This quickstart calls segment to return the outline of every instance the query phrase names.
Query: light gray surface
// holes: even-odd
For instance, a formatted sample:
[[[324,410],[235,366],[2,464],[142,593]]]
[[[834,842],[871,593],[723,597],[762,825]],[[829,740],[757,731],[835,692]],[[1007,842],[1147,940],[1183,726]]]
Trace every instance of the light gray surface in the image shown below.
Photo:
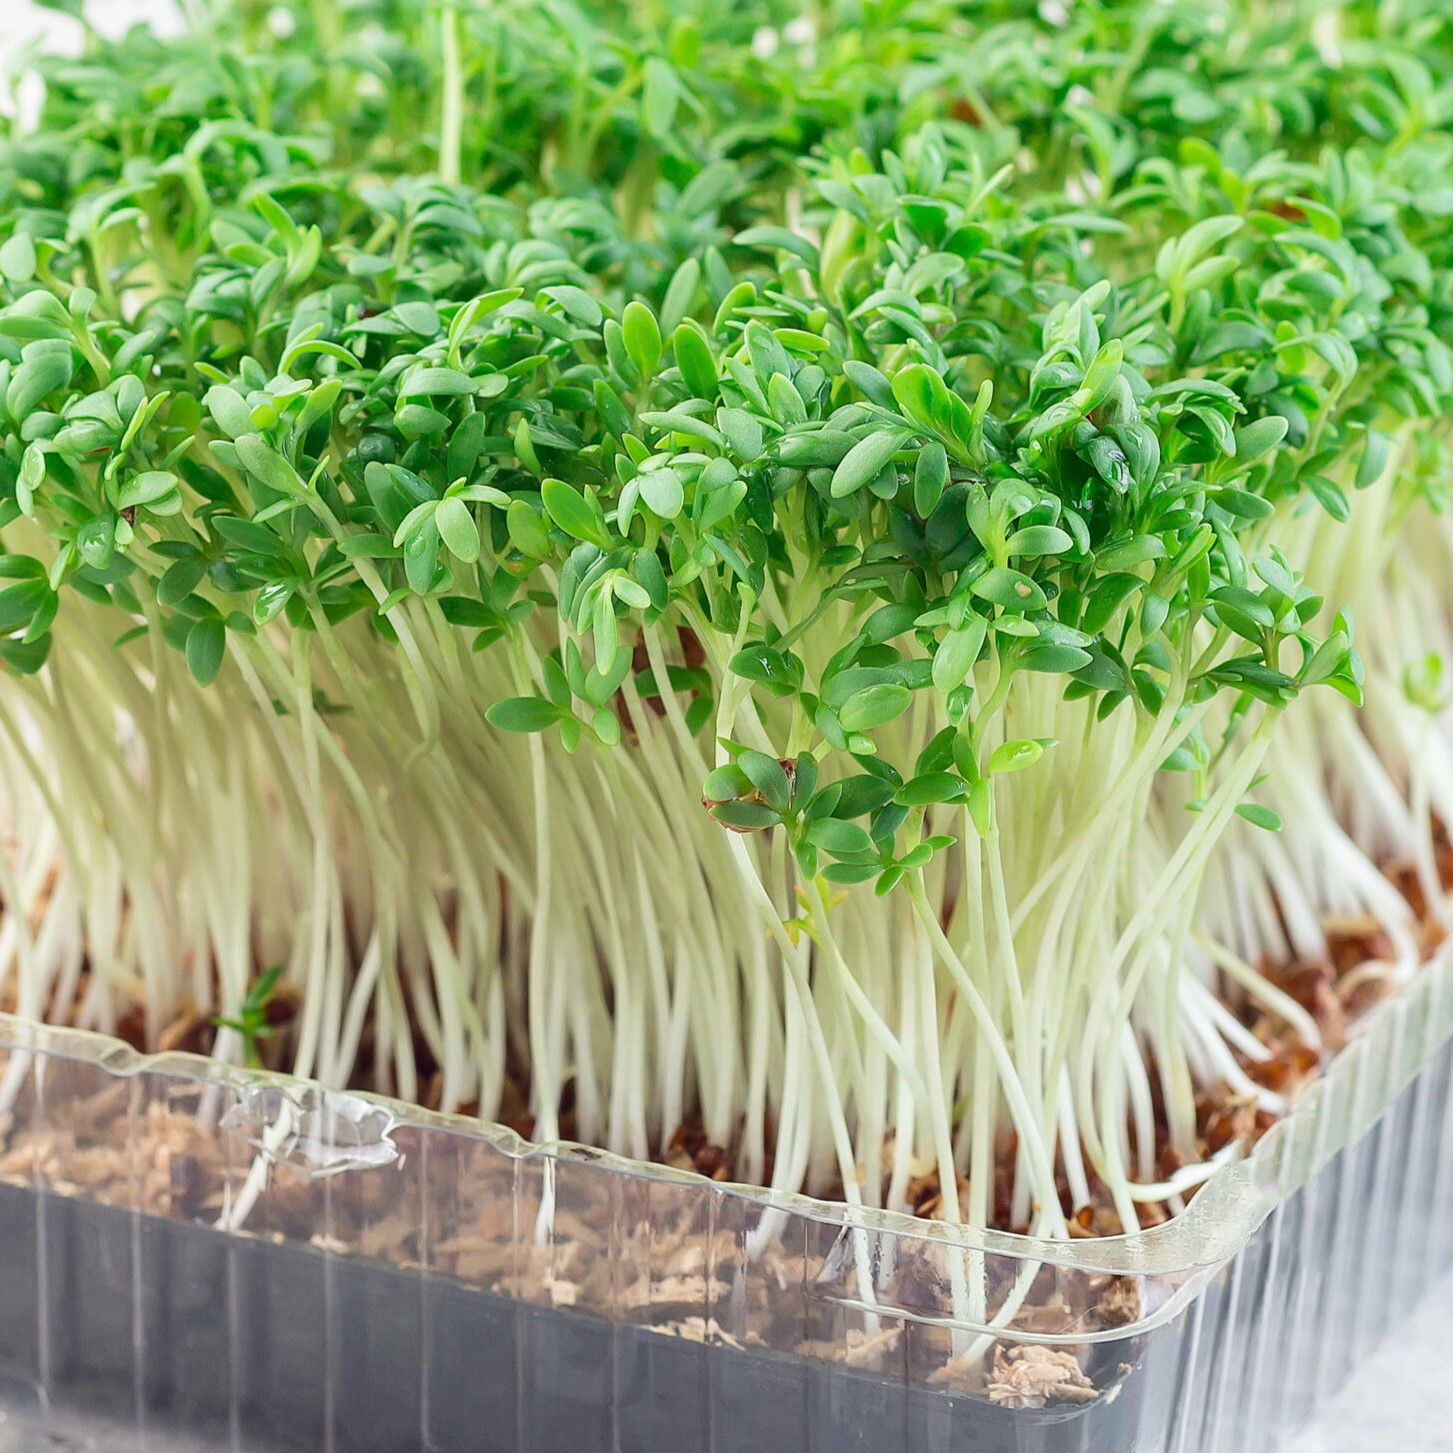
[[[1371,1359],[1364,1363],[1311,1429],[1292,1443],[1285,1453],[1453,1453],[1453,1276],[1449,1276],[1430,1290],[1417,1314],[1402,1331],[1391,1335]]]
[[[127,1435],[125,1442],[119,1441],[114,1425],[78,1420],[40,1434],[0,1408],[0,1453],[228,1453],[215,1442],[204,1443],[178,1436],[148,1433],[144,1445],[139,1445]]]

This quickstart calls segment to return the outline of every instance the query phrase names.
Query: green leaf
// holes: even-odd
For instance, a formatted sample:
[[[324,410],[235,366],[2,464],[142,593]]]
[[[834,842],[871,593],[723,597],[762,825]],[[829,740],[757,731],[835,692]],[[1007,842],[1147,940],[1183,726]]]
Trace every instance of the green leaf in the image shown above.
[[[832,428],[809,428],[801,432],[784,435],[779,445],[778,458],[785,465],[796,468],[835,468],[855,445],[855,441],[851,435]]]
[[[1168,552],[1165,543],[1156,535],[1137,535],[1114,545],[1105,547],[1096,552],[1096,562],[1100,569],[1107,572],[1123,572],[1132,570],[1147,562],[1164,558]]]
[[[988,623],[983,616],[971,614],[960,629],[948,631],[935,652],[932,668],[932,678],[935,688],[945,695],[962,685],[978,659],[986,636]]]
[[[894,398],[910,421],[918,424],[928,430],[932,430],[934,423],[934,406],[938,388],[942,386],[942,381],[934,371],[921,363],[907,365],[894,376],[891,385]]]
[[[596,593],[592,624],[592,634],[596,658],[596,668],[603,673],[609,673],[614,666],[619,648],[619,634],[613,592],[603,588]]]
[[[649,594],[642,586],[628,576],[618,574],[612,578],[612,590],[615,598],[630,608],[644,610],[650,608],[651,602]]]
[[[594,329],[600,327],[604,316],[598,301],[583,289],[573,285],[563,284],[542,289],[544,295],[557,302],[566,313],[586,327]]]
[[[149,506],[164,498],[177,488],[178,482],[177,476],[169,471],[148,471],[137,475],[124,482],[117,494],[117,506],[119,510]]]
[[[437,500],[427,499],[416,506],[408,512],[395,530],[392,543],[396,547],[402,546],[406,540],[417,534],[426,521],[430,520],[439,506]]]
[[[970,587],[973,594],[1011,612],[1020,613],[1044,608],[1047,603],[1043,590],[1037,583],[1021,572],[1005,567],[994,567],[976,579]]]
[[[764,439],[762,425],[753,415],[740,408],[723,408],[718,411],[717,420],[719,429],[727,441],[734,455],[744,463],[751,463],[757,460],[762,452]]]
[[[1064,554],[1072,550],[1074,542],[1067,532],[1055,526],[1047,525],[1038,525],[1022,528],[1014,532],[1006,542],[1009,555],[1029,558]]]
[[[397,304],[392,310],[395,317],[411,332],[422,337],[436,337],[441,330],[441,320],[436,306],[432,302],[418,301]]]
[[[510,497],[503,492],[491,486],[480,484],[463,485],[456,483],[447,491],[447,497],[456,498],[468,504],[485,503],[498,508],[506,508],[511,502]]]
[[[76,535],[76,547],[84,565],[92,569],[103,570],[109,566],[114,552],[116,540],[117,517],[107,514],[94,516],[82,525]]]
[[[892,683],[879,683],[854,693],[841,708],[838,714],[844,730],[850,733],[870,731],[896,719],[906,711],[911,702],[912,694],[907,687]]]
[[[650,308],[640,301],[631,301],[625,308],[621,322],[624,344],[628,355],[643,380],[651,379],[662,354],[662,338],[656,318]]]
[[[54,295],[43,289],[35,289],[22,295],[7,309],[0,311],[0,336],[31,340],[44,338],[57,340],[70,337],[71,320],[65,308]]]
[[[1021,739],[1002,743],[990,756],[987,770],[990,775],[1024,770],[1038,762],[1043,755],[1046,743],[1040,740]]]
[[[849,359],[844,361],[843,373],[863,395],[883,408],[891,410],[896,400],[891,382],[880,370],[861,360]]]
[[[826,881],[837,884],[852,885],[865,882],[876,876],[886,877],[893,869],[886,870],[881,873],[877,862],[855,862],[851,863],[837,862],[825,865],[822,869],[822,876]]]
[[[1346,495],[1336,483],[1324,475],[1314,474],[1303,475],[1302,481],[1307,490],[1322,506],[1331,517],[1340,523],[1345,523],[1350,519],[1351,507]]]
[[[830,491],[833,498],[844,498],[874,481],[911,436],[904,430],[884,430],[870,434],[855,445],[842,460],[833,474]]]
[[[567,713],[548,700],[536,697],[517,697],[500,700],[487,709],[485,716],[487,721],[497,729],[517,733],[532,733],[545,730],[560,720]]]
[[[1274,512],[1274,506],[1268,501],[1256,495],[1236,489],[1220,489],[1214,496],[1215,501],[1220,507],[1238,518],[1253,521],[1265,518]]]
[[[1018,659],[1019,669],[1034,672],[1072,674],[1091,664],[1093,658],[1090,653],[1082,648],[1067,644],[1054,643],[1029,647]]]
[[[673,275],[664,295],[660,316],[660,323],[663,331],[673,331],[685,318],[697,294],[701,278],[701,265],[694,256],[688,256],[680,264]]]
[[[643,112],[647,130],[652,137],[658,140],[664,139],[670,129],[675,117],[681,94],[681,86],[675,71],[667,62],[657,57],[651,57],[644,63]]]
[[[684,505],[684,493],[680,478],[673,469],[666,467],[639,475],[638,482],[642,499],[655,514],[664,519],[674,519],[680,514]]]
[[[239,458],[247,472],[267,487],[284,494],[296,497],[306,492],[303,481],[287,460],[257,434],[239,436],[234,443]]]
[[[1167,243],[1160,254],[1156,269],[1161,281],[1172,282],[1181,280],[1191,267],[1239,231],[1244,224],[1243,217],[1227,215],[1207,218],[1191,226],[1182,236]]]
[[[873,852],[873,841],[867,830],[858,824],[833,817],[825,817],[812,822],[807,828],[805,834],[806,840],[814,846],[835,856],[843,856]]]
[[[981,393],[979,405],[973,410],[950,388],[936,371],[924,364],[911,364],[897,373],[892,380],[893,396],[909,421],[926,431],[938,436],[961,463],[973,462],[977,434],[976,421],[988,404],[992,391],[987,385]]]
[[[912,629],[918,616],[914,607],[905,603],[884,605],[874,612],[863,625],[862,631],[863,639],[874,646],[902,635]]]
[[[550,553],[549,534],[545,523],[533,508],[524,501],[518,499],[511,502],[506,513],[507,532],[513,546],[523,554],[533,559],[545,559]]]
[[[437,569],[440,534],[433,519],[429,519],[411,533],[403,543],[405,572],[410,588],[418,595],[428,595],[433,589]]]
[[[464,501],[456,497],[447,497],[438,504],[433,516],[433,522],[444,545],[456,558],[467,564],[472,564],[479,558],[481,547],[480,534],[472,513]]]
[[[1126,572],[1112,572],[1103,576],[1089,593],[1080,625],[1085,632],[1094,635],[1104,630],[1124,603],[1144,587],[1145,581],[1139,576]]]
[[[895,773],[890,778],[868,773],[864,773],[844,779],[839,785],[840,790],[831,815],[841,818],[852,818],[876,812],[892,802],[899,783]]]
[[[62,352],[50,352],[28,357],[11,375],[5,398],[6,410],[15,421],[22,424],[38,404],[52,393],[68,384],[72,376],[73,366],[71,353],[67,350]],[[36,344],[31,347],[50,347],[45,344]]]
[[[749,646],[734,654],[729,663],[730,670],[741,678],[765,685],[774,695],[783,696],[791,694],[800,687],[802,679],[801,663],[788,654],[757,644]]]
[[[209,685],[219,673],[224,656],[226,627],[220,618],[210,617],[199,620],[191,627],[186,639],[186,657],[190,673],[201,686]]]
[[[59,611],[59,595],[51,591],[41,602],[20,640],[21,645],[28,646],[35,645],[50,638],[49,633]]]
[[[33,241],[28,233],[16,232],[0,248],[0,274],[11,284],[26,284],[36,275],[37,257]]]
[[[718,802],[736,799],[748,795],[753,789],[752,781],[741,767],[735,764],[725,764],[708,773],[702,787],[702,797],[709,802]]]
[[[561,530],[575,538],[608,549],[611,543],[598,507],[569,484],[559,479],[545,479],[541,487],[541,499],[550,518]]]
[[[252,616],[254,623],[260,627],[266,625],[278,616],[286,607],[295,594],[295,589],[291,581],[273,581],[262,587],[258,592],[253,605]]]
[[[259,190],[253,195],[252,204],[254,208],[287,245],[294,247],[301,241],[301,231],[286,210],[264,191]]]
[[[52,642],[52,636],[47,632],[34,639],[27,638],[19,640],[12,639],[0,640],[0,662],[17,674],[28,675],[38,673],[46,662]]]
[[[967,795],[969,785],[958,775],[947,772],[924,773],[912,779],[898,792],[897,800],[907,806],[916,807],[959,800]]]
[[[734,315],[754,302],[757,296],[756,285],[749,280],[743,280],[733,286],[723,298],[714,317],[712,329],[713,335],[720,335],[724,330],[725,325]]]
[[[770,410],[777,421],[788,427],[804,424],[807,419],[806,405],[796,388],[784,373],[779,372],[771,375],[768,385],[767,396]]]
[[[714,401],[718,394],[718,380],[715,362],[705,330],[695,320],[689,319],[678,325],[673,336],[673,354],[684,383],[693,397]]]
[[[779,814],[766,804],[748,801],[733,800],[722,802],[710,809],[711,817],[725,826],[743,831],[759,831],[773,826],[781,820]]]
[[[779,226],[758,226],[739,232],[731,239],[736,246],[764,248],[786,252],[796,257],[815,274],[820,265],[820,252],[816,245],[807,237]]]
[[[438,602],[440,612],[451,624],[467,628],[484,628],[490,626],[494,620],[494,612],[488,603],[465,596],[444,596]],[[546,657],[542,663],[548,686],[552,678],[552,673],[561,670],[552,657]],[[552,689],[550,693],[552,699],[558,699]],[[564,699],[568,704],[568,693]]]
[[[1288,429],[1287,420],[1280,415],[1271,414],[1256,420],[1235,432],[1235,455],[1238,463],[1248,464],[1267,454],[1277,447],[1285,437]]]
[[[1364,446],[1355,477],[1355,487],[1360,490],[1368,487],[1382,477],[1390,459],[1390,441],[1387,435],[1368,427]]]
[[[1213,592],[1210,599],[1222,623],[1243,637],[1254,642],[1259,642],[1264,632],[1274,626],[1276,618],[1269,606],[1255,593],[1242,587],[1226,586]]]
[[[46,599],[52,593],[46,579],[23,580],[0,590],[0,635],[8,635],[29,624]]]
[[[621,726],[619,717],[609,707],[602,705],[593,710],[591,721],[592,729],[604,745],[613,747],[619,744],[621,737]],[[566,730],[576,720],[573,718],[562,725],[562,742],[565,737]]]
[[[603,377],[594,381],[592,392],[603,422],[608,432],[620,439],[630,432],[632,425],[631,417],[619,396]]]
[[[927,520],[939,503],[949,479],[949,471],[946,451],[940,441],[932,440],[920,452],[916,465],[914,483],[914,506],[921,519]]]
[[[176,560],[164,573],[157,584],[156,593],[158,602],[165,607],[173,607],[179,604],[193,593],[206,574],[207,562],[200,554]]]
[[[778,813],[785,813],[788,807],[790,794],[789,782],[786,772],[778,760],[758,751],[744,750],[738,754],[737,765],[763,799]]]
[[[633,568],[636,579],[647,592],[652,609],[664,610],[669,602],[669,583],[659,559],[654,551],[643,548],[636,551],[633,557]]]
[[[1258,804],[1250,803],[1241,803],[1235,810],[1237,815],[1258,828],[1273,832],[1280,831],[1282,827],[1282,819],[1274,810]]]
[[[1450,704],[1446,682],[1448,673],[1444,659],[1435,652],[1405,666],[1402,678],[1403,693],[1412,704],[1431,715],[1439,714]],[[1348,637],[1339,630],[1324,643],[1303,671],[1303,680],[1309,682],[1324,680],[1342,665],[1348,651]]]
[[[216,423],[228,437],[235,440],[241,436],[252,433],[254,429],[251,412],[244,400],[230,387],[218,385],[209,389],[205,396],[206,405]]]
[[[399,391],[399,397],[432,396],[466,396],[475,394],[485,381],[473,379],[461,372],[449,368],[427,367],[415,370],[405,377]]]
[[[1086,371],[1078,394],[1079,406],[1087,413],[1096,408],[1108,396],[1119,375],[1124,355],[1124,345],[1121,339],[1111,339],[1102,346]]]
[[[46,470],[44,454],[38,441],[27,446],[23,456],[16,484],[16,501],[22,515],[32,516],[34,511],[34,494],[44,480]]]

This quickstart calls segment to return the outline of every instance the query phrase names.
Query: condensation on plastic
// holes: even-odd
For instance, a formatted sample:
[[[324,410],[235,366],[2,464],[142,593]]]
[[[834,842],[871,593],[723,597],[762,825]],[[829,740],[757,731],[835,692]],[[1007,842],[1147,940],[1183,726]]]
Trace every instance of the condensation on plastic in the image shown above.
[[[535,1453],[704,1448],[730,1453],[858,1448],[1044,1453],[1242,1453],[1298,1427],[1453,1254],[1453,955],[1446,954],[1364,1022],[1357,1036],[1248,1156],[1219,1170],[1177,1219],[1129,1237],[1059,1242],[963,1229],[710,1181],[572,1146],[532,1147],[501,1128],[184,1056],[142,1057],[117,1042],[0,1016],[0,1446],[17,1428],[105,1428],[104,1447],[342,1450],[479,1449]],[[1010,1368],[1034,1346],[1072,1355],[1094,1392],[1033,1408],[985,1395],[985,1369]]]

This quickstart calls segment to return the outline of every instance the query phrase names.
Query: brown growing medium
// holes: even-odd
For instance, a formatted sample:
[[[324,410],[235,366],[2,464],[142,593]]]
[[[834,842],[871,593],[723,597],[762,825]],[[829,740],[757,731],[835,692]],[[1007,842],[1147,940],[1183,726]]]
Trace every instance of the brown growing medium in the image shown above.
[[[1065,1350],[1033,1345],[996,1347],[993,1371],[988,1380],[988,1395],[991,1401],[1012,1408],[1038,1408],[1049,1402],[1085,1402],[1095,1400],[1098,1394],[1093,1384],[1084,1374],[1076,1357]]]

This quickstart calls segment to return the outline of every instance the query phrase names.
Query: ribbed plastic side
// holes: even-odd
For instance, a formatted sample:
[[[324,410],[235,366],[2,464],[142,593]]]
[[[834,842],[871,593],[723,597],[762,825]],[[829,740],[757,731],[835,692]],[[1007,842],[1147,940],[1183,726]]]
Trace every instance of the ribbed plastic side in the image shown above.
[[[1453,1002],[1446,963],[1378,1012],[1303,1105],[1246,1160],[1206,1188],[1172,1232],[1071,1246],[939,1229],[716,1185],[562,1148],[529,1152],[493,1133],[312,1087],[224,1072],[199,1061],[144,1061],[118,1046],[0,1021],[0,1411],[0,1448],[56,1447],[54,1438],[89,1437],[108,1449],[609,1453],[682,1448],[727,1453],[910,1449],[923,1453],[1236,1453],[1270,1447],[1298,1428],[1453,1257]],[[1077,1400],[1016,1407],[984,1372],[1028,1346],[1071,1356],[1085,1379]],[[1130,1315],[1110,1316],[1109,1290],[1131,1298]]]
[[[1187,1317],[1173,1379],[1177,1389],[1164,1437],[1142,1446],[1170,1453],[1240,1453],[1253,1448],[1274,1448],[1307,1422],[1392,1326],[1407,1315],[1453,1257],[1446,1226],[1453,1212],[1453,1084],[1450,1079],[1453,1057],[1444,1049],[1362,1140],[1338,1152],[1308,1185],[1277,1207],[1243,1250],[1206,1285]]]

